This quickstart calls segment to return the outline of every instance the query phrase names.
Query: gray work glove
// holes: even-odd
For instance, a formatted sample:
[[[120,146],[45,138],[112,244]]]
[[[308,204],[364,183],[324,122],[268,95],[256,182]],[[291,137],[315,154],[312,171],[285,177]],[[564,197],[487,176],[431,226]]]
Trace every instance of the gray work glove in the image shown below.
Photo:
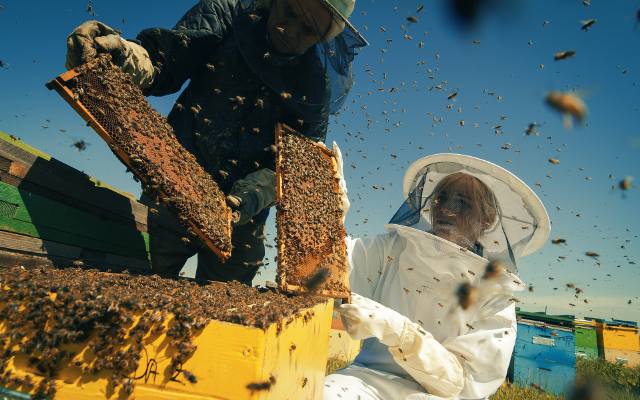
[[[245,178],[237,180],[233,185],[230,193],[227,197],[227,202],[229,206],[233,211],[234,215],[233,221],[234,225],[244,225],[266,208],[273,206],[276,200],[275,185],[275,172],[269,169],[264,168],[247,175]]]
[[[134,82],[144,89],[151,85],[155,71],[146,49],[135,43],[123,39],[116,30],[98,21],[87,21],[76,28],[67,38],[67,53],[65,67],[71,69],[92,59],[100,53],[108,53],[112,55],[113,62],[133,77]]]

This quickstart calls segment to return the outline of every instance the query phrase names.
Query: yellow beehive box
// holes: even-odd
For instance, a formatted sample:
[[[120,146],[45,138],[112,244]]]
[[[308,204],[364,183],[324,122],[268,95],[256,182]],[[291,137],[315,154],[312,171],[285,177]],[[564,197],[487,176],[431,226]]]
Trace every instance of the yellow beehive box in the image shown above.
[[[632,367],[640,364],[640,344],[638,336],[638,329],[635,327],[610,325],[606,324],[602,324],[601,330],[602,334],[602,341],[605,359],[613,363],[622,363],[628,366]]]
[[[60,346],[62,350],[74,352],[75,356],[70,360],[61,364],[55,382],[55,399],[116,399],[127,398],[160,400],[165,399],[253,399],[321,399],[328,351],[328,341],[333,309],[333,301],[329,299],[303,310],[287,320],[271,324],[265,329],[212,320],[191,340],[198,349],[170,375],[170,363],[177,350],[171,345],[166,329],[172,322],[170,317],[165,320],[163,334],[148,332],[142,339],[144,346],[137,371],[133,374],[121,378],[134,384],[132,393],[127,393],[121,385],[114,392],[108,378],[119,371],[105,371],[94,375],[84,371],[80,366],[90,364],[91,353],[90,346],[93,335],[84,342]],[[24,384],[15,384],[16,378],[21,381],[27,375],[35,387],[43,379],[35,368],[29,365],[29,354],[19,353],[10,357],[4,369],[6,378],[1,392],[34,393],[35,389],[26,390]],[[8,320],[0,324],[0,334],[6,331]],[[131,343],[124,343],[120,348],[125,351]],[[136,317],[128,327],[133,327],[138,323]]]
[[[275,323],[265,330],[212,320],[192,342],[198,347],[193,356],[172,376],[164,375],[175,349],[168,348],[166,335],[161,335],[145,343],[144,354],[134,378],[135,385],[132,397],[139,399],[321,399],[332,309],[332,305],[329,301],[317,305],[309,310],[308,317],[298,317],[292,322],[283,326],[280,334]],[[109,393],[106,372],[94,377],[83,375],[82,370],[70,363],[60,369],[57,385],[56,399],[94,399],[119,398],[120,392]],[[7,367],[18,376],[36,372],[27,364],[28,356],[22,354],[14,357]],[[76,357],[84,357],[83,344],[69,346],[70,351],[80,351]],[[195,375],[196,383],[189,382],[188,373]]]
[[[361,347],[361,341],[352,339],[345,330],[331,329],[330,333],[328,358],[329,364],[339,368],[343,368],[351,364],[358,354]]]

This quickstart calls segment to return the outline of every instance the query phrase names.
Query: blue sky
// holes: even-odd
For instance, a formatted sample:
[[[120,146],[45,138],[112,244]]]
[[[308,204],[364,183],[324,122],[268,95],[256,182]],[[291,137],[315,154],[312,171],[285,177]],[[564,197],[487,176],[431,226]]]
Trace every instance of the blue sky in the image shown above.
[[[424,2],[424,10],[416,14],[417,1],[359,0],[352,19],[371,43],[354,61],[355,84],[343,112],[333,119],[328,140],[337,140],[345,157],[345,169],[352,206],[346,225],[353,236],[378,234],[402,201],[401,184],[404,170],[411,161],[428,154],[450,151],[474,155],[506,167],[532,186],[544,201],[552,221],[552,236],[568,240],[564,247],[549,243],[538,253],[520,261],[521,277],[535,289],[520,296],[522,308],[636,320],[640,319],[638,230],[640,226],[639,202],[640,166],[639,90],[640,62],[640,33],[635,20],[640,0],[592,0],[588,7],[579,0],[497,1],[505,6],[488,10],[475,29],[463,30],[448,17],[443,0]],[[189,1],[92,1],[95,17],[87,13],[87,1],[31,2],[0,0],[0,58],[6,66],[0,70],[0,130],[13,134],[69,164],[119,188],[139,195],[140,188],[103,143],[57,95],[45,89],[44,83],[64,71],[65,36],[82,21],[93,17],[121,30],[125,37],[133,37],[142,29],[155,26],[171,27],[193,3]],[[561,116],[547,107],[542,99],[549,90],[574,90],[582,95],[590,110],[585,125],[564,129]],[[635,188],[625,193],[610,188],[626,176],[636,176]],[[168,112],[176,96],[150,99],[163,114]],[[573,49],[577,55],[569,60],[553,61],[554,52]],[[91,143],[86,151],[78,152],[70,145],[79,138]],[[524,131],[529,123],[539,123],[539,136],[525,136]],[[587,32],[580,29],[580,21],[596,17],[597,23]],[[577,298],[564,286],[571,282],[585,291]],[[273,279],[274,262],[255,280]],[[599,265],[585,254],[585,250],[600,253]],[[406,16],[417,15],[418,23],[408,24]],[[446,100],[451,92],[459,92],[454,101]],[[557,157],[561,164],[553,165],[546,160]],[[273,220],[268,231],[273,239]],[[500,149],[509,142],[510,150]],[[502,125],[498,135],[493,128]]]

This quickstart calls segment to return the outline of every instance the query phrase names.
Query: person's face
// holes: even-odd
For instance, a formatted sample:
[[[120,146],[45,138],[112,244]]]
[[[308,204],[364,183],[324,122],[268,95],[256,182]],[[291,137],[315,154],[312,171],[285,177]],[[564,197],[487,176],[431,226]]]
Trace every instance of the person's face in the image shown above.
[[[283,54],[294,55],[302,55],[311,47],[322,40],[331,27],[333,16],[320,0],[273,0],[267,26],[270,41],[275,50]]]
[[[460,179],[452,182],[444,186],[438,193],[434,193],[434,198],[431,210],[433,233],[438,236],[457,244],[462,247],[468,248],[472,248],[482,232],[487,226],[487,222],[483,220],[479,199],[475,199],[471,185],[474,184],[467,179]]]

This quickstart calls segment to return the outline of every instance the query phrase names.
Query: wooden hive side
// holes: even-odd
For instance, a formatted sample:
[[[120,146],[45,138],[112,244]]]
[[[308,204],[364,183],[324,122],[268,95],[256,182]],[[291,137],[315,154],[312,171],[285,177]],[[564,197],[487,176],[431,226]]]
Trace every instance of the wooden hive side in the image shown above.
[[[283,124],[279,124],[276,129],[277,157],[276,161],[277,233],[278,266],[277,281],[280,290],[291,293],[308,293],[308,285],[324,268],[328,273],[328,277],[315,286],[313,291],[322,296],[349,300],[350,292],[345,238],[346,234],[343,222],[344,212],[335,212],[320,221],[305,218],[321,208],[315,200],[305,201],[295,209],[291,204],[295,195],[306,190],[318,199],[332,205],[334,210],[341,205],[341,191],[337,174],[337,165],[334,154],[324,146],[298,134],[292,129]],[[307,152],[304,157],[298,157],[289,152],[286,143],[289,139],[303,146]],[[313,241],[313,244],[296,250],[296,245],[315,235],[334,235]],[[310,171],[309,159],[322,160],[322,171]],[[287,182],[294,179],[292,174],[305,174],[302,185],[298,187]],[[330,185],[324,185],[319,180],[328,172]],[[292,257],[292,251],[301,251],[305,253],[300,257]],[[286,170],[287,163],[296,165],[296,169]]]
[[[301,311],[299,315],[279,324],[274,323],[263,329],[218,321],[210,321],[192,341],[198,350],[171,375],[169,365],[177,349],[169,345],[170,340],[164,333],[157,335],[150,333],[143,338],[144,348],[140,363],[134,375],[125,378],[131,378],[135,384],[131,398],[154,400],[183,399],[187,400],[222,399],[252,400],[309,399],[321,398],[322,394],[332,307],[332,303],[327,301]],[[56,387],[55,399],[118,399],[127,398],[119,387],[115,392],[111,390],[108,381],[110,372],[105,371],[93,376],[74,364],[74,360],[90,361],[93,356],[89,348],[90,336],[84,343],[63,346],[63,349],[77,353],[74,359],[62,366],[55,381]],[[43,379],[28,364],[28,354],[14,355],[4,369],[14,377],[23,378],[28,374],[36,385]],[[8,386],[17,395],[30,392],[20,387]],[[166,332],[171,320],[170,316],[163,323]],[[189,380],[190,375],[195,376],[196,383]],[[0,327],[0,333],[5,330],[4,322]],[[126,343],[121,347],[124,351],[130,344]],[[131,324],[131,328],[138,322],[137,318]]]
[[[126,117],[134,122],[142,117],[133,110],[124,111],[128,105],[136,104],[165,124],[167,120],[159,116],[147,102],[139,88],[131,82],[131,78],[109,62],[108,56],[102,56],[76,69],[65,72],[47,84],[48,88],[57,91],[109,146],[116,156],[149,188],[156,192],[159,198],[177,213],[181,222],[223,261],[231,256],[231,211],[227,206],[222,192],[212,177],[203,170],[193,155],[183,148],[173,133],[161,138],[145,132],[148,130],[153,131],[160,128],[153,126],[146,126],[135,128],[128,126],[117,126],[120,132],[111,132],[114,113],[127,113]],[[175,162],[187,165],[193,174],[185,176],[184,183],[179,184],[167,174],[163,174],[161,179],[168,178],[159,183],[150,181],[146,169],[166,172],[167,163],[173,166],[176,171],[182,171]],[[76,88],[77,82],[90,74],[99,81],[101,94],[93,99],[100,98],[93,104],[83,103],[86,93]],[[126,100],[110,92],[111,88],[108,84],[102,82],[98,67],[103,68],[119,78],[120,82],[127,85],[129,98]],[[151,146],[165,146],[176,153],[166,152],[163,158],[170,161],[155,162],[148,156]],[[205,220],[200,217],[206,215],[207,208],[215,205],[218,209],[213,220]],[[141,138],[146,138],[149,143],[145,143],[140,150],[136,150],[135,146]],[[105,105],[117,104],[107,111]],[[211,232],[217,232],[215,238]],[[197,177],[198,183],[192,182]]]

